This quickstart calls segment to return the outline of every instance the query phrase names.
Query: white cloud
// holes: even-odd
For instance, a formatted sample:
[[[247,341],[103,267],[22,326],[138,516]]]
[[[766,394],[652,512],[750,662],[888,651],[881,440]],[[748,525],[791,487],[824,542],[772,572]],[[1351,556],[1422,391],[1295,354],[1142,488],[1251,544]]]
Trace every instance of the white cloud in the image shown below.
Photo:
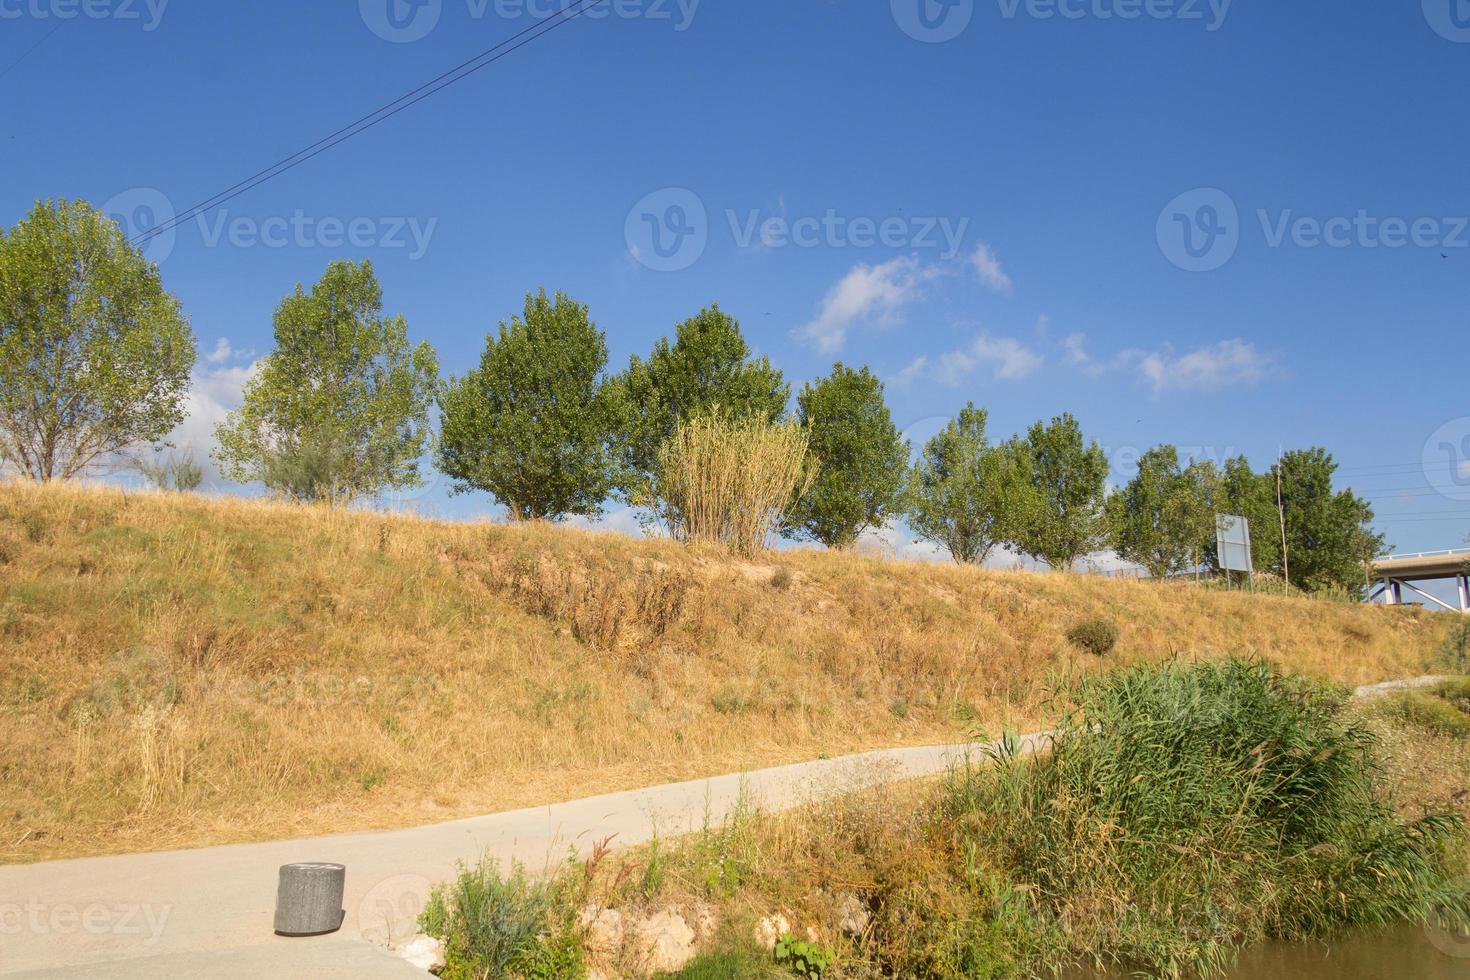
[[[258,362],[229,364],[223,362],[249,355],[233,349],[226,338],[216,342],[215,351],[205,358],[205,363],[219,365],[215,367],[197,366],[191,378],[191,388],[185,399],[186,418],[170,433],[169,440],[180,452],[192,454],[205,468],[208,482],[217,483],[220,479],[209,456],[215,445],[214,431],[231,411],[241,405],[243,388],[258,368]]]
[[[879,528],[869,528],[863,532],[855,546],[855,552],[864,556],[912,561],[945,562],[950,560],[947,552],[942,548],[928,541],[917,540],[904,526],[887,525]]]
[[[929,362],[929,358],[925,356],[918,356],[894,376],[893,382],[897,387],[906,388],[910,386],[922,376]]]
[[[1027,377],[1042,366],[1045,359],[1014,338],[996,337],[982,332],[967,346],[941,355],[932,375],[945,385],[956,386],[966,377],[983,369],[989,369],[994,380],[1017,380]]]
[[[980,281],[991,291],[1001,295],[1009,295],[1013,289],[1012,279],[1003,269],[992,248],[987,243],[980,243],[969,260]]]
[[[1085,343],[1086,339],[1084,334],[1074,333],[1062,339],[1063,357],[1063,363],[1071,367],[1075,367],[1090,371],[1096,367],[1096,363],[1086,349]]]
[[[249,360],[254,357],[254,350],[241,351],[235,349],[226,337],[217,338],[213,351],[205,356],[205,362],[212,364],[222,364],[232,361]]]
[[[1153,390],[1155,397],[1167,390],[1212,391],[1229,387],[1251,385],[1286,376],[1286,372],[1275,356],[1261,351],[1253,344],[1238,338],[1226,340],[1179,354],[1168,344],[1154,351],[1135,349],[1124,350],[1106,359],[1100,359],[1087,352],[1085,334],[1075,333],[1061,340],[1063,363],[1091,377],[1122,370],[1135,371]]]
[[[1230,339],[1175,356],[1169,347],[1139,356],[1137,362],[1138,370],[1153,389],[1155,397],[1166,390],[1212,391],[1228,387],[1257,384],[1270,379],[1282,377],[1285,373],[1275,357],[1260,351],[1252,344],[1239,339]]]
[[[796,336],[825,353],[840,351],[844,347],[849,331],[862,322],[889,322],[905,307],[920,298],[923,284],[940,274],[936,268],[922,268],[915,257],[901,257],[878,265],[859,264],[847,273],[825,296],[814,319],[796,331]]]

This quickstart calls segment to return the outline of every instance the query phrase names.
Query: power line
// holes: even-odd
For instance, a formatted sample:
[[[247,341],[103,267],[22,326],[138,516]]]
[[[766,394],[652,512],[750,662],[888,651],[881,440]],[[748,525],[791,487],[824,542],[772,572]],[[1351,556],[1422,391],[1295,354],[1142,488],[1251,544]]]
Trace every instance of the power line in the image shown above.
[[[1368,465],[1360,467],[1339,467],[1337,472],[1350,473],[1363,473],[1367,475],[1373,475],[1367,471],[1387,470],[1406,471],[1410,472],[1425,469],[1454,469],[1456,464],[1441,466],[1428,467],[1421,462],[1410,462]]]
[[[1416,486],[1404,487],[1374,488],[1361,488],[1360,496],[1385,496],[1403,493],[1407,495],[1414,495],[1422,493],[1426,490],[1426,486],[1421,484]],[[1360,490],[1349,483],[1349,488],[1356,492]]]
[[[1453,499],[1438,491],[1430,490],[1430,491],[1407,493],[1409,492],[1400,492],[1380,494],[1354,494],[1359,498],[1367,501],[1392,502],[1398,500],[1408,500],[1420,498],[1446,497],[1446,499]]]
[[[17,67],[54,35],[66,25],[67,21],[59,19],[56,25],[28,48],[16,59],[0,72],[0,78],[4,77]]]
[[[183,223],[291,170],[343,142],[369,129],[500,60],[504,57],[576,19],[606,0],[574,0],[565,6],[523,30],[312,144],[245,179],[134,238],[133,245],[140,246],[155,237],[178,227]]]

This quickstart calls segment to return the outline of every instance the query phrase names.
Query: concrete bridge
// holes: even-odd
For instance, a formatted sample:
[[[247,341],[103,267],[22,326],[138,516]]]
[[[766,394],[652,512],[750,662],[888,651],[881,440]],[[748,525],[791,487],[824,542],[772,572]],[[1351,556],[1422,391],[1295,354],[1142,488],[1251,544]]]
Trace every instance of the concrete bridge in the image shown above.
[[[1381,601],[1391,605],[1403,604],[1406,590],[1428,602],[1452,611],[1470,613],[1470,549],[1454,549],[1446,551],[1387,557],[1374,562],[1373,570],[1377,586],[1368,596],[1368,602]],[[1458,608],[1423,590],[1412,583],[1453,580],[1457,583]]]

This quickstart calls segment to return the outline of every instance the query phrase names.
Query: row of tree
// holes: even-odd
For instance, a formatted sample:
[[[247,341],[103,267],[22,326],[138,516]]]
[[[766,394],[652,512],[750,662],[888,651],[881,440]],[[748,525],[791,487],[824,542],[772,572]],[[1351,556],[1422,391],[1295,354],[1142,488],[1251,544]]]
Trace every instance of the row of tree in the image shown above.
[[[218,429],[215,457],[224,475],[239,482],[260,482],[281,496],[339,504],[421,484],[420,462],[430,452],[457,492],[488,492],[520,521],[597,515],[612,498],[658,513],[660,455],[685,424],[711,415],[800,427],[813,467],[780,518],[782,533],[840,549],[899,519],[962,562],[980,563],[1003,547],[1061,569],[1108,547],[1160,577],[1214,564],[1214,514],[1245,515],[1256,530],[1256,567],[1286,573],[1307,587],[1358,584],[1383,540],[1365,529],[1373,514],[1364,500],[1332,490],[1333,461],[1320,449],[1286,454],[1269,472],[1255,473],[1244,458],[1183,466],[1172,446],[1146,452],[1131,483],[1109,494],[1107,457],[1067,414],[998,443],[989,439],[986,411],[970,405],[922,448],[916,464],[885,403],[882,382],[868,369],[843,366],[801,387],[789,418],[792,388],[765,357],[754,357],[735,320],[716,306],[703,310],[618,373],[609,373],[607,341],[583,305],[560,293],[528,295],[523,311],[487,336],[478,367],[441,382],[437,357],[428,343],[411,344],[403,317],[383,315],[381,289],[369,263],[333,262],[310,291],[298,286],[274,313],[275,347],[246,385],[241,406]],[[104,456],[163,441],[180,420],[195,358],[195,340],[175,298],[114,224],[82,201],[39,204],[0,243],[0,458],[37,480],[71,477]],[[432,439],[430,419],[437,405],[440,433]]]

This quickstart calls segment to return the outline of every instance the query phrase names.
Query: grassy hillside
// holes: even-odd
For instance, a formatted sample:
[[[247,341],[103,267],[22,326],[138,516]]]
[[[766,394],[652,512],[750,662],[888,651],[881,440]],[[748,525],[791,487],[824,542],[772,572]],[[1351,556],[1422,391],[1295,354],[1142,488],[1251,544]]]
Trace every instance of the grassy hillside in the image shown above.
[[[780,553],[754,564],[673,544],[562,529],[453,524],[372,513],[343,513],[226,499],[0,483],[0,860],[10,861],[404,825],[874,747],[947,741],[978,731],[1043,723],[1048,683],[1061,673],[1181,654],[1255,653],[1303,672],[1359,683],[1422,672],[1445,621],[1421,611],[1227,594],[1186,584],[1157,585],[1074,576],[995,572],[812,552]],[[1068,628],[1091,616],[1110,616],[1122,629],[1117,653],[1102,659],[1078,652],[1064,639]]]

